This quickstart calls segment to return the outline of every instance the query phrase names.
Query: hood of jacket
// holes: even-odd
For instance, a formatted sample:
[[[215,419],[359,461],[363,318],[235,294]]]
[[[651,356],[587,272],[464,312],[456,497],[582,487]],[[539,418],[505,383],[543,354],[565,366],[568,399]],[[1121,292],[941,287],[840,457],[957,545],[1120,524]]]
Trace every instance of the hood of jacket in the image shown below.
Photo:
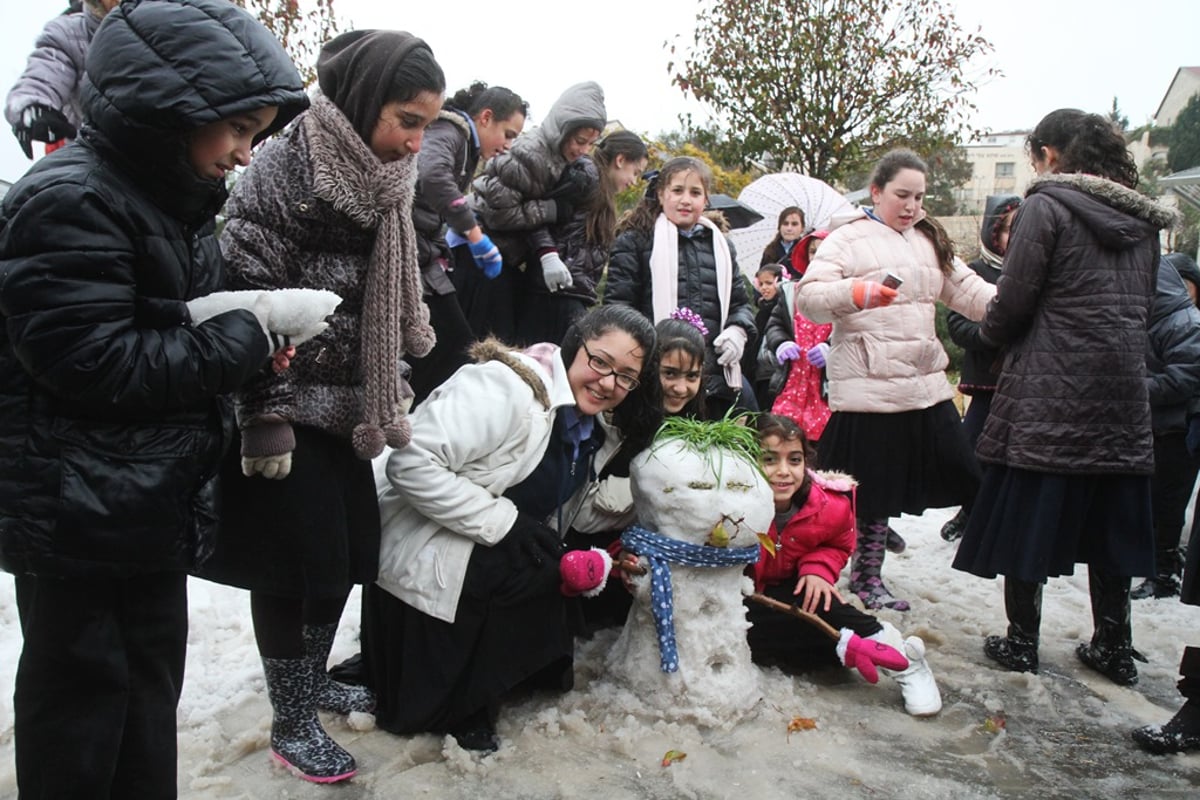
[[[1175,312],[1193,305],[1192,301],[1185,288],[1183,279],[1177,270],[1169,268],[1162,268],[1161,262],[1156,277],[1156,289],[1149,316],[1148,327],[1171,316]],[[1164,256],[1162,262],[1166,261],[1168,257]]]
[[[1080,221],[1091,229],[1102,245],[1115,250],[1124,250],[1135,246],[1157,233],[1159,229],[1171,227],[1179,221],[1179,213],[1160,205],[1138,192],[1107,179],[1091,175],[1073,173],[1069,174],[1050,174],[1037,177],[1030,183],[1026,193],[1027,198],[1037,193],[1048,194],[1066,206]]]
[[[278,130],[309,106],[301,78],[279,42],[245,11],[224,0],[126,0],[111,11],[92,40],[87,57],[83,96],[86,138],[136,178],[163,207],[184,219],[217,211],[224,200],[224,181],[200,178],[191,166],[187,154],[187,135],[201,126],[262,107],[277,106],[277,116],[258,141]]]
[[[984,212],[980,230],[980,239],[981,253],[989,263],[998,266],[1004,255],[996,251],[998,235],[998,230],[1005,216],[1020,205],[1021,197],[1015,194],[1002,194],[1000,195],[990,195],[986,198]]]
[[[556,154],[560,154],[567,135],[578,128],[585,127],[603,131],[607,123],[607,115],[602,87],[596,82],[589,81],[574,85],[565,90],[552,106],[538,132],[546,146]]]
[[[1176,252],[1162,255],[1162,262],[1170,264],[1183,280],[1191,283],[1200,290],[1200,267],[1197,262],[1185,253]]]

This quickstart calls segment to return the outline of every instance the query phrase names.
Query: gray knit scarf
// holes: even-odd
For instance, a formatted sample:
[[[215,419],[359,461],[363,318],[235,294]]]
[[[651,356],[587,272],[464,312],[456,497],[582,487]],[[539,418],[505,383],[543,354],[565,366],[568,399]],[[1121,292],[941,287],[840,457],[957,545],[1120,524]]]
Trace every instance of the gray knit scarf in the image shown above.
[[[436,342],[427,307],[423,302],[412,214],[418,160],[414,154],[390,163],[381,163],[335,104],[317,90],[303,123],[312,158],[315,194],[363,228],[377,230],[369,264],[360,326],[362,371],[364,376],[363,421],[353,429],[352,440],[357,456],[368,459],[380,454],[386,444],[399,449],[411,440],[411,427],[401,400],[399,364],[406,352],[419,357],[428,354]]]

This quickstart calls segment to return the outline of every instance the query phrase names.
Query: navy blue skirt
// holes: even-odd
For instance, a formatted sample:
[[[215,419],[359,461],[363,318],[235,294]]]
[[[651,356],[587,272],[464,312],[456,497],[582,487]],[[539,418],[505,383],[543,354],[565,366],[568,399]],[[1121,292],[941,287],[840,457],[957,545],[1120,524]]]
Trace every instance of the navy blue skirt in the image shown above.
[[[1043,473],[990,464],[984,467],[982,484],[952,566],[987,579],[1001,574],[1030,582],[1043,582],[1046,578],[1073,574],[1075,565],[1083,562],[1117,576],[1148,577],[1155,572],[1153,520],[1150,501],[1151,477],[1139,475],[1079,475]]]
[[[927,509],[961,505],[973,496],[979,485],[980,470],[964,432],[960,417],[952,401],[945,401],[925,409],[894,413],[833,412],[818,445],[818,468],[841,471],[854,476],[858,482],[856,515],[861,519],[881,519],[905,513],[920,515]]]

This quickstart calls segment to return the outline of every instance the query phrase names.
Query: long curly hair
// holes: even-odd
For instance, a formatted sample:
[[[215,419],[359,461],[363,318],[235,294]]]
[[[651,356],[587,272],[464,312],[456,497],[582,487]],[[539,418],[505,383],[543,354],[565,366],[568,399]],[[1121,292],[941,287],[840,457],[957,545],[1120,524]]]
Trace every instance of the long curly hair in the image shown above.
[[[1026,144],[1032,157],[1040,162],[1042,148],[1048,146],[1055,148],[1060,156],[1054,171],[1060,173],[1082,173],[1101,176],[1131,189],[1137,187],[1138,171],[1135,161],[1128,151],[1124,137],[1110,120],[1100,115],[1069,108],[1052,111],[1044,117],[1027,138]]]

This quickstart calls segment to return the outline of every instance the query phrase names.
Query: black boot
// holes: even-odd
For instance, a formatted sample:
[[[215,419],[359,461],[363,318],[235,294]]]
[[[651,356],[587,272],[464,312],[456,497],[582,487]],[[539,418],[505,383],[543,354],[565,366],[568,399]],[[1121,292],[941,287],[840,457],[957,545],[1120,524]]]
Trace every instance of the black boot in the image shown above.
[[[945,523],[941,529],[941,537],[946,541],[951,542],[961,538],[965,528],[969,514],[964,506],[949,520]]]
[[[1131,591],[1129,596],[1133,599],[1164,598],[1178,596],[1180,592],[1180,581],[1172,574],[1162,574],[1145,580]]]
[[[268,693],[274,713],[271,728],[271,750],[274,758],[297,773],[303,779],[320,783],[330,783],[347,779],[357,773],[354,758],[326,733],[317,716],[313,672],[307,658],[285,659],[262,658]]]
[[[1149,725],[1133,730],[1131,736],[1140,748],[1155,754],[1170,754],[1200,750],[1200,702],[1188,700],[1170,721],[1163,726]]]
[[[1082,643],[1077,647],[1076,654],[1080,661],[1090,668],[1103,674],[1115,683],[1127,686],[1137,684],[1138,678],[1131,639],[1130,604],[1130,578],[1111,575],[1089,566],[1089,585],[1095,630],[1090,643]]]
[[[1009,623],[1007,636],[990,636],[985,639],[984,652],[987,657],[1012,671],[1038,673],[1038,647],[1043,583],[1029,582],[1006,576],[1004,584],[1005,608]]]
[[[499,749],[499,738],[495,731],[490,712],[484,708],[473,713],[461,721],[451,730],[451,734],[462,749],[477,751],[487,755]]]
[[[326,666],[337,629],[336,624],[322,625],[304,625],[303,631],[305,658],[312,669],[317,709],[347,715],[353,712],[372,712],[375,707],[375,698],[372,692],[364,686],[342,683],[332,679]]]

